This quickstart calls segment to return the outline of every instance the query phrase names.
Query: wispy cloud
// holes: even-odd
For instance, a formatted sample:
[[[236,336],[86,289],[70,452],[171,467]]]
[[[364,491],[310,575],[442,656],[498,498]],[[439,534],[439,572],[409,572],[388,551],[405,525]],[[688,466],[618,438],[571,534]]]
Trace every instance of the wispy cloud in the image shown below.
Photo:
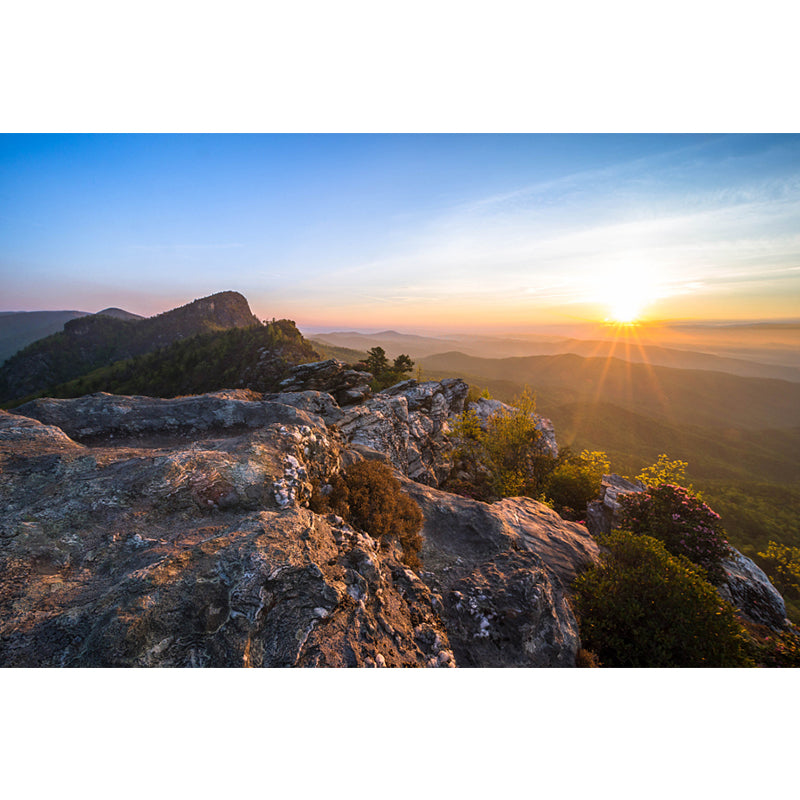
[[[728,188],[676,190],[651,194],[642,190],[637,170],[626,165],[622,170],[596,170],[459,205],[431,220],[408,239],[402,251],[387,252],[383,257],[337,271],[330,279],[346,291],[368,283],[374,296],[394,297],[399,286],[404,298],[434,297],[443,300],[483,299],[488,304],[525,300],[545,304],[590,302],[604,294],[603,285],[639,271],[649,276],[653,295],[664,299],[694,293],[746,290],[748,284],[785,281],[800,287],[800,275],[796,266],[800,258],[800,172],[769,178],[759,178]],[[605,197],[625,198],[624,206],[607,207]],[[660,176],[657,170],[645,176],[644,183],[658,184]]]

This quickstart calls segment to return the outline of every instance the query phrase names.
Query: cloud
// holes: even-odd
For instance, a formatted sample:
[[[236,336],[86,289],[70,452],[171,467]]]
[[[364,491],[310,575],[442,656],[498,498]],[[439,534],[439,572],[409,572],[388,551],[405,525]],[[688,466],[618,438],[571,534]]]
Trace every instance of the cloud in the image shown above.
[[[651,196],[641,191],[635,172],[626,168],[627,179],[611,170],[581,174],[457,206],[410,235],[403,249],[334,273],[332,280],[345,291],[368,285],[372,293],[401,302],[430,297],[453,301],[482,298],[488,303],[527,301],[547,304],[589,302],[598,297],[603,282],[616,280],[620,272],[630,274],[638,269],[650,276],[654,296],[666,297],[720,290],[745,291],[747,283],[800,280],[795,264],[800,256],[800,238],[796,223],[800,216],[800,175],[754,180],[726,189],[684,191]],[[622,215],[619,208],[606,209],[604,188],[627,197]],[[546,202],[554,185],[561,193],[551,208]],[[647,183],[658,183],[658,174],[644,175]],[[587,179],[593,185],[592,192],[584,191]],[[565,199],[565,188],[575,195]]]

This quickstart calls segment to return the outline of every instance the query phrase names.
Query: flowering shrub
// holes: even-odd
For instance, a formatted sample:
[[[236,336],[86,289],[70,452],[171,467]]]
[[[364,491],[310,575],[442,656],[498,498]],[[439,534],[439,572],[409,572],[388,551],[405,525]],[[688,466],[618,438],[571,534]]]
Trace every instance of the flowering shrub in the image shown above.
[[[685,488],[671,484],[663,484],[655,487],[649,487],[646,492],[627,495],[619,497],[621,509],[621,527],[636,534],[652,536],[662,541],[670,553],[687,558],[705,569],[711,582],[719,582],[723,576],[720,563],[730,552],[719,515]]]
[[[573,587],[582,643],[596,655],[604,667],[726,667],[753,666],[745,632],[735,617],[734,610],[703,577],[700,570],[685,558],[670,555],[663,544],[652,537],[632,534],[626,531],[615,531],[597,539],[605,550],[600,563],[584,572],[576,579]]]

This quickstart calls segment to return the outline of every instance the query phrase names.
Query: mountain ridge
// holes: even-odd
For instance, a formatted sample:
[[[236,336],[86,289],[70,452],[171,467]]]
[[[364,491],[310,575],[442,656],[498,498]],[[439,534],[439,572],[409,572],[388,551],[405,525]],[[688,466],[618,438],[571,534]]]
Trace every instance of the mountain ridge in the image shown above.
[[[648,415],[695,424],[717,426],[722,418],[731,426],[749,428],[800,427],[800,384],[773,378],[753,378],[706,370],[690,370],[631,363],[615,358],[587,358],[573,354],[488,359],[469,356],[458,351],[420,359],[419,363],[426,372],[481,379],[509,380],[509,375],[517,385],[528,384],[535,390],[541,401],[551,404],[597,399],[602,395],[606,400],[638,412],[646,411]]]
[[[8,402],[37,393],[117,361],[151,352],[179,340],[207,332],[262,325],[250,309],[246,299],[237,292],[225,291],[208,296],[152,317],[139,319],[121,318],[102,313],[77,317],[66,322],[63,330],[32,343],[8,359],[0,369],[0,402]]]

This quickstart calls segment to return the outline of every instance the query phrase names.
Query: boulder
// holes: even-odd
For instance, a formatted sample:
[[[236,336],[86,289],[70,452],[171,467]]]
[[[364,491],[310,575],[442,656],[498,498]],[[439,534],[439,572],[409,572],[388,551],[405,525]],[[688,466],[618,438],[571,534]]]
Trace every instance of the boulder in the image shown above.
[[[528,498],[516,498],[489,505],[406,480],[403,488],[420,504],[424,517],[422,559],[424,565],[423,580],[442,600],[442,619],[459,666],[492,667],[573,667],[580,644],[577,622],[570,607],[568,588],[575,570],[597,558],[597,549],[582,526],[562,521],[552,511]]]
[[[379,393],[362,404],[348,407],[345,414],[336,424],[346,441],[385,454],[395,468],[413,480],[436,487],[449,476],[452,445],[447,435],[450,431],[448,420],[453,416],[462,412],[469,386],[461,380],[453,379],[437,382],[405,381]]]
[[[329,425],[333,425],[344,417],[344,413],[332,395],[328,393],[310,390],[295,392],[284,392],[277,394],[266,394],[263,399],[289,405],[320,417]]]
[[[588,505],[587,510],[587,528],[594,535],[607,534],[614,528],[619,527],[619,517],[620,507],[618,498],[622,495],[644,491],[645,487],[643,483],[637,480],[632,481],[615,474],[603,475],[599,498]]]
[[[777,630],[788,628],[790,623],[786,616],[785,601],[762,570],[750,559],[732,547],[731,556],[721,563],[725,578],[718,589],[723,598],[739,609],[742,614],[752,621]]]
[[[491,512],[500,516],[504,523],[521,537],[525,547],[541,557],[549,572],[558,578],[563,588],[568,590],[574,580],[583,569],[599,561],[600,548],[584,525],[562,519],[557,513],[544,504],[527,497],[505,498],[490,505]]]
[[[369,373],[352,369],[336,358],[322,361],[302,364],[292,367],[288,375],[279,385],[280,392],[301,392],[309,390],[328,393],[333,396],[339,405],[346,405],[361,402],[371,395],[370,383],[374,377]]]

